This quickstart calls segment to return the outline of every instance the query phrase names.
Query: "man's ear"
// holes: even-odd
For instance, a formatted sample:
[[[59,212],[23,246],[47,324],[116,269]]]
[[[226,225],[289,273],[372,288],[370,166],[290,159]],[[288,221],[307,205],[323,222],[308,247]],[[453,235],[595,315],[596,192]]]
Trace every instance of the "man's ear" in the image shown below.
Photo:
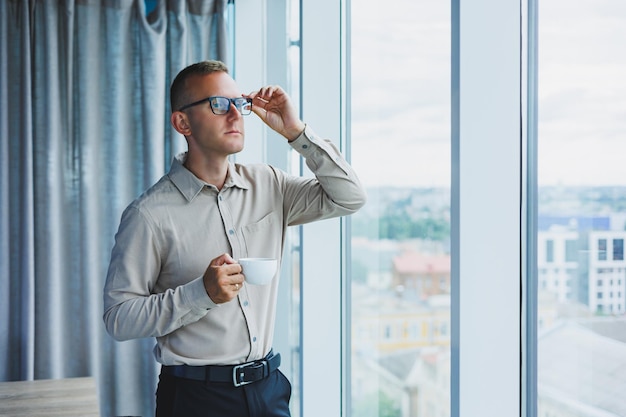
[[[176,111],[171,114],[171,123],[175,130],[181,134],[185,136],[189,136],[191,134],[191,130],[189,126],[189,122],[187,116],[184,112]]]

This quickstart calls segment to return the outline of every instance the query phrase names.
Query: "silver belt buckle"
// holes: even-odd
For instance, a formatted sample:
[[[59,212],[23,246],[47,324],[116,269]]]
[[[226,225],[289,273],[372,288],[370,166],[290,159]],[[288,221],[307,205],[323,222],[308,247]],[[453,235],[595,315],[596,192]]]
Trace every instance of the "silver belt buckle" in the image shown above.
[[[254,382],[256,381],[241,381],[245,375],[244,372],[239,372],[246,368],[259,364],[262,368],[263,364],[262,362],[249,362],[247,363],[241,364],[233,367],[233,385],[236,387],[243,386]]]

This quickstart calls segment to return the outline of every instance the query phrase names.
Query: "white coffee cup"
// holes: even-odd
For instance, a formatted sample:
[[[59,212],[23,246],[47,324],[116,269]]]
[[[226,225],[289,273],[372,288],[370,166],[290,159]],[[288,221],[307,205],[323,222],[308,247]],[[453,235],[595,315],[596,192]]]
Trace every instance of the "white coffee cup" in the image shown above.
[[[242,258],[237,262],[241,265],[243,274],[247,283],[255,285],[265,285],[270,283],[276,273],[277,267],[277,260],[272,258]]]

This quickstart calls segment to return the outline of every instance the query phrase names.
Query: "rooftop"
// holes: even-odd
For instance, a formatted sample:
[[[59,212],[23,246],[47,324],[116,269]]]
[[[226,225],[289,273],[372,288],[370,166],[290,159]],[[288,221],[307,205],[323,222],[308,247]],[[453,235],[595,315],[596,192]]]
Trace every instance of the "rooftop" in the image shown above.
[[[444,254],[427,254],[410,251],[412,252],[405,252],[398,256],[394,257],[393,262],[395,272],[401,274],[417,274],[438,273],[443,274],[450,273],[451,266],[450,255]]]
[[[539,395],[561,403],[565,406],[589,413],[583,415],[612,416],[626,416],[626,398],[623,394],[626,390],[626,345],[624,336],[619,333],[624,330],[626,323],[623,319],[609,320],[602,318],[598,320],[573,321],[565,322],[544,334],[539,340],[538,375]],[[606,335],[618,335],[619,340]]]

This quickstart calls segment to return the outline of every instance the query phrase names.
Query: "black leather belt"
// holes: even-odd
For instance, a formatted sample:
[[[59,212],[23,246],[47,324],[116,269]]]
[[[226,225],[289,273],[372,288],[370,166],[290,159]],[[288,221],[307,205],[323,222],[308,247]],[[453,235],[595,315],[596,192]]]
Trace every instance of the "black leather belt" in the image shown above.
[[[279,367],[281,362],[281,358],[279,353],[274,354],[272,351],[263,359],[236,365],[214,365],[196,366],[184,365],[162,366],[161,374],[183,378],[202,381],[231,383],[236,387],[249,384],[258,381],[267,377]]]

